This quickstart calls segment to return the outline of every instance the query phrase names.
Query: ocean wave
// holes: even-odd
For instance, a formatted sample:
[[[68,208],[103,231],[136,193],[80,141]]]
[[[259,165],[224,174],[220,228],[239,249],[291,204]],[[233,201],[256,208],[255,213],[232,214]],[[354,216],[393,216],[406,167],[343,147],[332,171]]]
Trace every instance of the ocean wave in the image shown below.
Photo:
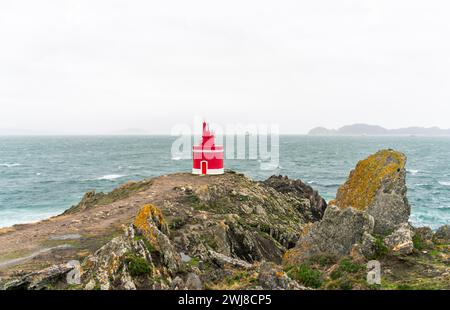
[[[175,157],[177,156],[170,158],[175,161],[178,161],[182,159],[181,157]]]
[[[124,175],[115,174],[111,174],[109,175],[105,175],[98,178],[95,180],[113,180],[118,179],[126,176]]]
[[[450,181],[439,181],[439,184],[443,186],[450,186]]]
[[[412,175],[416,175],[421,171],[419,170],[407,169],[407,173],[411,174]]]
[[[342,184],[335,183],[331,183],[325,184],[327,183],[322,183],[312,180],[314,181],[308,181],[307,183],[311,185],[317,185],[319,187],[332,188],[336,188],[342,185]]]
[[[112,181],[126,176],[127,175],[113,174],[109,174],[111,175],[105,175],[100,177],[85,179],[81,181]]]
[[[277,164],[268,163],[262,162],[260,162],[260,170],[267,171],[271,171],[279,169],[282,169],[281,165]]]
[[[417,187],[432,188],[432,185],[425,183],[420,183],[413,185]]]
[[[2,163],[1,165],[0,163],[0,167],[6,167],[8,168],[20,166],[23,164],[17,163]]]

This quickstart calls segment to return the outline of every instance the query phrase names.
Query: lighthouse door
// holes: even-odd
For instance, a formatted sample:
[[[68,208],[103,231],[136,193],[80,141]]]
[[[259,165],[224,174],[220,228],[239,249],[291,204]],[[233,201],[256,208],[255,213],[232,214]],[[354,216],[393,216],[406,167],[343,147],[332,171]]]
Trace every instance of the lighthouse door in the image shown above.
[[[208,174],[207,173],[208,168],[208,164],[207,161],[202,161],[201,164],[201,173],[204,175]]]

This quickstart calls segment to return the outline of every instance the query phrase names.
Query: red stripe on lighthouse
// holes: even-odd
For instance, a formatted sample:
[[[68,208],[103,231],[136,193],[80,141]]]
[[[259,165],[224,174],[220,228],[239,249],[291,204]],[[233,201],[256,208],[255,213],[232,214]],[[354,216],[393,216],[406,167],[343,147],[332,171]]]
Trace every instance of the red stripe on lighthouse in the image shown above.
[[[215,174],[215,175],[224,173],[224,167],[223,163],[224,157],[224,152],[223,147],[215,144],[215,137],[209,129],[206,123],[207,122],[203,122],[203,131],[201,144],[193,147],[193,163],[192,174],[206,174],[210,175]]]

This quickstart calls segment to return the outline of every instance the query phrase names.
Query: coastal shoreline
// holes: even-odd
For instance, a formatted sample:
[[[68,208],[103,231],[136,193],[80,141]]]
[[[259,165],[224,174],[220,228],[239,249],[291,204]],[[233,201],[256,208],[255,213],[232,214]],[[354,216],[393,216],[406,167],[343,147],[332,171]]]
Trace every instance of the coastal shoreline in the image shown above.
[[[52,289],[170,289],[180,288],[201,289],[247,289],[251,288],[276,289],[397,289],[404,287],[431,289],[447,289],[449,253],[448,226],[434,232],[430,229],[413,227],[408,223],[410,208],[406,196],[406,172],[404,155],[390,150],[379,152],[360,162],[340,189],[335,201],[328,203],[310,186],[301,181],[275,175],[264,181],[254,181],[242,174],[228,170],[224,175],[199,177],[188,173],[175,173],[137,182],[126,183],[108,193],[87,192],[80,202],[60,215],[32,224],[18,225],[3,229],[0,234],[0,282],[5,288]],[[365,284],[365,262],[375,258],[382,263],[384,282],[379,287]],[[364,184],[367,177],[373,185],[372,193]],[[313,277],[310,281],[303,277],[305,272]],[[376,206],[389,204],[388,210]],[[67,274],[75,276],[75,280],[68,280]]]

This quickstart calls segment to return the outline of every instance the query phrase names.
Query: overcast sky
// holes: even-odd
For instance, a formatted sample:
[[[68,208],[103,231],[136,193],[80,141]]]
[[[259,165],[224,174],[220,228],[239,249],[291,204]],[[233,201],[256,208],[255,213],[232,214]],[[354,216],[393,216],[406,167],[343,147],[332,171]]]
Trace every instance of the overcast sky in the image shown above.
[[[277,123],[282,133],[304,133],[316,126],[338,127],[358,121],[393,128],[416,125],[450,128],[450,1],[396,0],[233,1],[185,1],[75,0],[71,1],[1,0],[0,5],[0,127],[37,133],[108,133],[136,127],[154,133],[168,133],[176,123],[192,123],[194,116],[201,115],[216,123]]]

